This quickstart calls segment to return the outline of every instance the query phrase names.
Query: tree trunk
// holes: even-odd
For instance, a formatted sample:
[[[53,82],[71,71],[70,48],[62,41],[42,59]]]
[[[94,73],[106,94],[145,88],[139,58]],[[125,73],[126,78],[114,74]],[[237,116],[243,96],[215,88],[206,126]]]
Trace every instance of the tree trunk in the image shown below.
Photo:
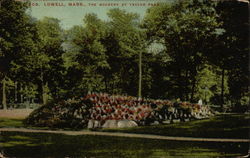
[[[142,96],[141,91],[142,93],[142,52],[140,52],[139,55],[139,78],[138,93],[138,97],[141,98]]]
[[[16,80],[14,84],[15,85],[14,89],[15,87],[15,97],[14,102],[17,103],[18,101],[18,97],[17,90],[18,82]]]
[[[20,98],[20,102],[23,103],[24,102],[23,93],[23,86],[24,85],[20,84],[20,89],[21,93]]]
[[[47,94],[48,86],[48,82],[45,83],[44,80],[43,70],[41,68],[41,75],[40,73],[41,77],[40,75],[41,79],[42,91],[42,103],[43,105],[47,104],[48,98]]]
[[[223,109],[224,99],[224,80],[225,74],[225,70],[223,67],[222,72],[221,85],[221,109]]]
[[[191,97],[190,101],[193,102],[194,102],[194,94],[196,82],[196,77],[194,77],[192,83]]]
[[[186,68],[185,73],[185,101],[189,101],[189,96],[188,93],[189,95],[188,84],[188,71]]]
[[[3,109],[7,110],[5,109],[7,109],[7,104],[6,91],[6,80],[5,75],[2,81],[2,101]]]
[[[42,87],[42,98],[44,106],[46,103],[47,105],[48,100],[48,96],[47,92],[48,88],[48,82],[45,83],[47,84],[43,84]]]
[[[183,95],[184,97],[183,92],[183,85],[182,80],[182,76],[181,72],[182,74],[181,70],[179,70],[178,75],[178,80],[177,78],[178,82],[178,97],[182,102],[184,99],[184,98]]]
[[[27,95],[28,88],[26,84],[25,86],[25,90],[26,94],[25,99],[26,97],[25,101],[25,105],[26,109],[29,109],[30,105],[30,100],[29,95]]]

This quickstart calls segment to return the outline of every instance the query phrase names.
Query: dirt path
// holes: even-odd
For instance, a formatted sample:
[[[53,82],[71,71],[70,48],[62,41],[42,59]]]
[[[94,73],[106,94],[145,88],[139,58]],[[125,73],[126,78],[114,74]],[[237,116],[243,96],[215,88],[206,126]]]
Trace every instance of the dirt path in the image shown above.
[[[0,110],[0,117],[5,118],[18,119],[22,119],[28,116],[33,110],[34,109],[11,109],[13,110],[7,109],[9,110]]]
[[[208,138],[201,138],[185,137],[181,137],[163,136],[154,135],[144,134],[138,134],[124,133],[108,132],[104,132],[86,131],[88,130],[82,131],[63,131],[43,130],[39,130],[23,128],[0,128],[0,132],[4,131],[21,132],[40,133],[48,133],[57,134],[76,135],[89,135],[108,136],[122,137],[137,138],[152,139],[165,140],[184,141],[190,141],[209,142],[246,142],[250,143],[250,140],[248,139],[236,139]]]

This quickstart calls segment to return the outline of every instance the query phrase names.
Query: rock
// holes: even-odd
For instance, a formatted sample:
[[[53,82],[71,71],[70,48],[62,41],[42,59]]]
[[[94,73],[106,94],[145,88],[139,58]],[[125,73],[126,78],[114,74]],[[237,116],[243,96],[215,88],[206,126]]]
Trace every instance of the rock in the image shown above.
[[[101,126],[100,121],[95,120],[94,123],[94,128],[100,128]]]
[[[163,123],[168,124],[172,123],[171,122],[170,120],[166,120],[164,121],[163,122]]]
[[[88,127],[88,129],[99,128],[101,127],[100,121],[94,120],[89,120],[88,123],[87,129]]]
[[[149,125],[159,125],[159,121],[154,121],[154,122]]]
[[[117,124],[118,128],[123,128],[136,127],[138,126],[136,122],[129,120],[120,120],[120,122],[119,120]]]
[[[194,116],[196,119],[202,119],[202,116],[198,114]]]
[[[94,120],[90,120],[89,119],[87,128],[89,129],[94,128]]]
[[[180,122],[180,119],[173,119],[173,123],[177,123]]]
[[[118,121],[116,120],[106,120],[102,127],[103,128],[118,128]]]

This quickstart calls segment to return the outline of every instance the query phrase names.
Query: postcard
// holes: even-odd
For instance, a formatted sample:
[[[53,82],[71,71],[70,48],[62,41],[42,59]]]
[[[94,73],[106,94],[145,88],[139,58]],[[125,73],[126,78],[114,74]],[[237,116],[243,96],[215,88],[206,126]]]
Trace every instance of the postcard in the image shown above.
[[[84,158],[115,157],[119,158],[208,157],[246,157],[250,155],[249,144],[249,49],[249,1],[243,0],[93,0],[0,0],[0,158],[19,158],[23,157],[34,158]]]

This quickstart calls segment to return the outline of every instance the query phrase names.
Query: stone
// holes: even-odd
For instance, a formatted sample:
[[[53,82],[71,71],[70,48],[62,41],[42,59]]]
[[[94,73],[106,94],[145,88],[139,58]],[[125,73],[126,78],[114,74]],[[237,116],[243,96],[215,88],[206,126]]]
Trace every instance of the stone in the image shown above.
[[[203,103],[202,104],[202,100],[201,98],[198,102],[198,105],[202,105]]]
[[[123,128],[136,127],[138,126],[136,122],[129,120],[120,120],[120,122],[119,120],[117,124],[118,128]]]
[[[116,120],[106,120],[104,124],[103,123],[102,128],[118,128],[118,121]]]
[[[180,122],[180,119],[173,119],[173,123],[177,123]]]
[[[94,120],[90,120],[89,119],[87,128],[90,129],[94,128]]]
[[[163,122],[163,123],[168,124],[172,123],[171,122],[171,120],[166,120],[164,121]]]
[[[94,128],[100,128],[101,126],[100,121],[95,120],[94,123]]]
[[[154,122],[149,125],[159,125],[159,121],[154,121]]]

